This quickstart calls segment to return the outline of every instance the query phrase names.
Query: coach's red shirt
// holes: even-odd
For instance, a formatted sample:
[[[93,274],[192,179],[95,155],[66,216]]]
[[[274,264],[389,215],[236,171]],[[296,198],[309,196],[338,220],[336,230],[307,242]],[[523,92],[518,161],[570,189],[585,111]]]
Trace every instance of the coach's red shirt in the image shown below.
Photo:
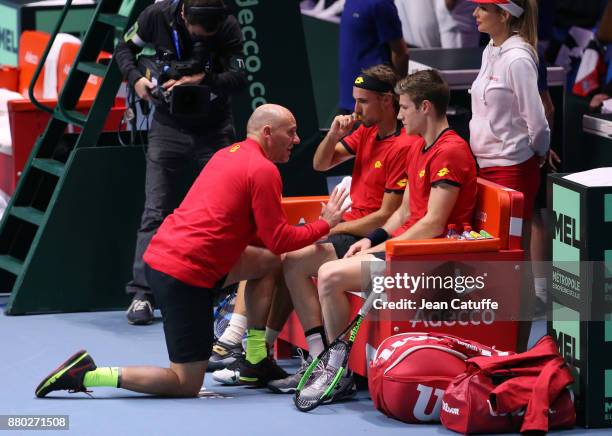
[[[410,216],[407,222],[392,235],[398,236],[424,217],[428,209],[428,204],[431,188],[441,183],[447,183],[460,188],[458,197],[447,223],[455,223],[460,230],[464,222],[472,222],[477,196],[477,187],[476,164],[468,144],[455,132],[447,129],[436,141],[433,145],[427,147],[423,138],[420,138],[420,143],[416,143],[406,162],[409,188],[409,198]]]
[[[153,268],[191,285],[209,288],[231,270],[248,244],[257,234],[266,247],[276,254],[296,250],[313,243],[329,232],[329,226],[326,221],[320,220],[300,227],[289,225],[281,205],[282,185],[280,174],[274,163],[267,159],[259,144],[250,139],[220,150],[214,155],[199,175],[180,206],[164,220],[145,253],[143,260]]]
[[[406,185],[405,163],[408,147],[419,137],[406,135],[403,129],[399,129],[393,134],[384,138],[378,136],[378,126],[365,127],[363,124],[351,134],[340,141],[351,154],[355,155],[350,194],[352,202],[351,210],[343,215],[343,220],[348,221],[363,217],[379,210],[381,205],[384,193],[395,192],[402,195]]]

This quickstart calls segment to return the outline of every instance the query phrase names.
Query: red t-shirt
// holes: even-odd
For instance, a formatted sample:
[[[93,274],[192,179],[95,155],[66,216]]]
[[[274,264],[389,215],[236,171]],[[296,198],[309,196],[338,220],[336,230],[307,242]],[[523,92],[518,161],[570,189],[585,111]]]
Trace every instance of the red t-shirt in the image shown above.
[[[395,192],[402,195],[406,185],[405,161],[408,148],[418,137],[406,135],[403,128],[398,130],[393,134],[384,138],[378,137],[378,126],[365,127],[363,124],[348,136],[340,141],[350,153],[355,155],[350,194],[352,202],[351,210],[343,215],[343,220],[348,221],[363,217],[379,210],[381,205],[384,193]]]
[[[464,222],[471,222],[476,203],[477,193],[477,186],[476,163],[468,145],[456,132],[446,129],[433,145],[427,148],[424,139],[420,137],[420,142],[415,144],[406,161],[409,187],[409,197],[410,217],[406,223],[394,232],[393,236],[398,236],[424,217],[428,209],[428,204],[431,188],[440,183],[447,183],[461,188],[454,207],[446,224],[455,223],[459,230]]]
[[[281,204],[282,182],[278,169],[264,154],[259,144],[249,138],[242,142],[222,149],[215,153],[196,180],[179,207],[166,218],[151,241],[144,255],[144,261],[153,268],[190,285],[211,288],[233,267],[248,244],[257,234],[268,249],[277,254],[296,250],[313,243],[329,232],[327,221],[319,220],[300,227],[289,225]]]

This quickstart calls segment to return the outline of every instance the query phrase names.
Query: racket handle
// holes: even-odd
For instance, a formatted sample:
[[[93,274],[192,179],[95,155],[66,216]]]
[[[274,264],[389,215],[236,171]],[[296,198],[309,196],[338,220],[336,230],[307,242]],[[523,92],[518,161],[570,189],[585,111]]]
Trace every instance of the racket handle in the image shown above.
[[[368,296],[363,305],[359,311],[359,315],[361,316],[365,316],[370,310],[372,306],[374,301],[381,294],[374,292],[370,292],[369,296]]]

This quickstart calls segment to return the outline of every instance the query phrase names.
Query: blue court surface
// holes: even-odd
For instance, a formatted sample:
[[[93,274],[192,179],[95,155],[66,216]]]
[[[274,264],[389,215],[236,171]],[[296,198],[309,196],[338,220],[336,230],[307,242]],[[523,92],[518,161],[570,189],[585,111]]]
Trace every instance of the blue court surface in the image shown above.
[[[95,388],[91,398],[82,393],[53,392],[48,399],[37,399],[33,391],[41,379],[76,350],[83,348],[88,350],[99,366],[167,365],[167,358],[160,319],[150,326],[140,327],[128,325],[123,312],[98,312],[10,317],[0,314],[0,372],[2,381],[0,387],[0,415],[69,415],[69,431],[48,431],[43,434],[106,435],[272,435],[280,434],[311,436],[373,434],[395,435],[416,434],[420,435],[455,434],[438,425],[408,425],[388,418],[375,410],[366,390],[361,390],[355,399],[342,403],[324,406],[308,413],[297,412],[292,402],[292,396],[276,395],[266,390],[220,386],[207,374],[205,385],[207,391],[217,394],[194,399],[171,399],[157,398],[109,388]],[[298,360],[286,360],[281,363],[290,371],[297,367]],[[544,327],[542,322],[534,327],[532,340],[543,333]],[[589,435],[610,435],[612,430],[588,430]],[[564,435],[585,434],[586,430],[578,428],[574,430],[557,433]]]

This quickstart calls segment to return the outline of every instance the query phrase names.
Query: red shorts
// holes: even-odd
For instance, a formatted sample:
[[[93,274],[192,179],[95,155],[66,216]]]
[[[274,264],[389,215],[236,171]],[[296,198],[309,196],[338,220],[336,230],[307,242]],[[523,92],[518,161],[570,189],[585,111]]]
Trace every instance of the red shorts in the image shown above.
[[[539,156],[535,156],[520,164],[509,166],[500,166],[484,168],[479,168],[478,175],[482,178],[523,193],[524,197],[523,219],[527,220],[531,219],[534,209],[535,200],[540,184],[540,179]]]

